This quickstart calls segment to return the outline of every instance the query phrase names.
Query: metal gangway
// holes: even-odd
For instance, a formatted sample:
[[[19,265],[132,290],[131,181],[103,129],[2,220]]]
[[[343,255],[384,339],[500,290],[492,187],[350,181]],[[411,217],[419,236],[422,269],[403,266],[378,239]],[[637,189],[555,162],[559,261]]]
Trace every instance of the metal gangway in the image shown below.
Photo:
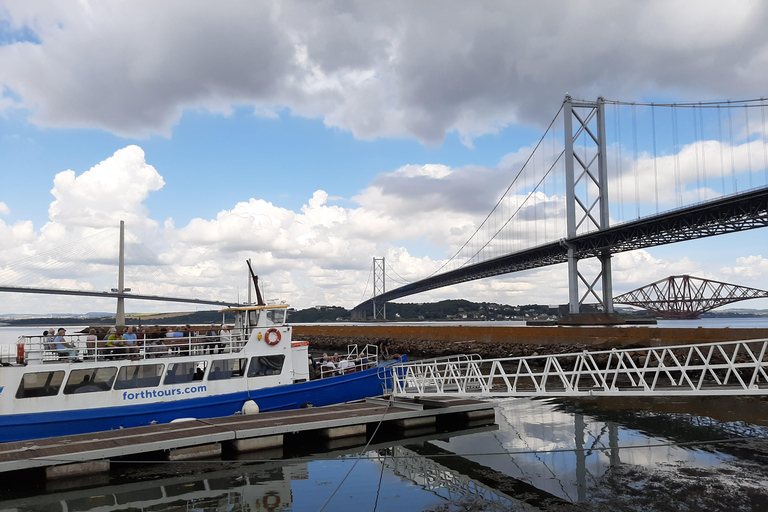
[[[735,341],[658,347],[617,349],[551,355],[485,359],[477,355],[454,356],[404,363],[395,366],[398,378],[393,380],[392,394],[396,396],[423,396],[456,395],[502,397],[558,396],[565,397],[602,396],[693,396],[716,395],[768,395],[768,339]]]

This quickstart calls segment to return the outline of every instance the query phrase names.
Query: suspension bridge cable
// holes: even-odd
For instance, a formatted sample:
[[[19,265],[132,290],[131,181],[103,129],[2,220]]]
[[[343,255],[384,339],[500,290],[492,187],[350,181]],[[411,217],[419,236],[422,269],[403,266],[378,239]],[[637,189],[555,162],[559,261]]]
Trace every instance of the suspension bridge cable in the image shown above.
[[[617,105],[613,105],[614,136],[616,139],[616,150],[614,151],[615,159],[615,167],[619,183],[618,188],[620,211],[620,217],[623,222],[625,220],[624,209],[624,198],[623,196],[624,192],[622,163],[621,141],[619,123],[619,111]]]
[[[653,147],[653,151],[654,159],[653,157],[655,191],[656,213],[657,215],[659,212],[659,194],[658,171],[657,143],[656,127],[655,114],[655,105],[651,104],[652,129]]]
[[[407,284],[414,281],[410,281],[405,278],[402,277],[392,266],[392,265],[387,262],[386,264],[388,268],[404,282]]]
[[[633,164],[635,196],[635,202],[637,218],[640,218],[640,208],[639,187],[638,164],[638,152],[637,129],[637,120],[636,105],[632,103],[632,127],[633,149]]]
[[[563,150],[558,156],[556,160],[549,169],[542,177],[534,188],[535,191],[541,183],[549,174],[556,164],[562,157],[566,151]],[[530,193],[518,207],[511,217],[506,221],[505,226],[511,221],[514,216],[516,216],[527,202],[531,195]],[[490,240],[474,254],[463,264],[461,265],[462,267],[468,263],[484,249],[490,242]],[[498,235],[498,231],[494,236]]]
[[[504,198],[511,189],[526,168],[529,162],[538,148],[541,144],[564,108],[565,102],[563,102],[547,128],[544,134],[537,143],[532,152],[504,193],[480,226],[475,231],[459,250],[445,263],[430,275],[434,275],[437,273],[461,253],[461,252],[485,224],[489,218],[502,202]]]
[[[373,273],[373,269],[372,267],[370,273],[369,271],[368,279],[365,286],[363,293],[359,302],[357,303],[363,303],[366,295],[368,284],[370,283],[371,277]]]
[[[731,175],[733,183],[733,192],[735,193],[737,190],[737,185],[735,161],[734,148],[733,133],[732,118],[731,111],[729,108],[728,113],[729,137],[729,141],[731,160]]]
[[[725,182],[724,159],[723,142],[722,133],[722,120],[720,107],[719,106],[717,111],[718,115],[718,124],[719,144],[720,152],[721,174],[721,179],[722,195],[726,195],[725,186]]]
[[[645,106],[650,106],[655,105],[661,107],[690,108],[740,108],[745,104],[750,108],[760,108],[761,105],[757,104],[765,100],[761,97],[755,98],[736,100],[718,100],[691,102],[657,103],[659,102],[650,103],[636,102],[627,102],[619,100],[611,100],[605,99],[603,103],[628,106],[632,105]]]
[[[749,117],[748,109],[745,104],[745,110],[744,108],[745,116],[746,131],[747,139],[746,143],[747,149],[748,169],[749,189],[752,189],[753,182],[752,181],[752,172],[751,149],[751,143],[750,141],[751,135]]]
[[[706,164],[706,142],[702,139],[702,163],[704,182],[704,201],[708,200],[708,178]],[[704,131],[703,112],[699,107],[698,111],[699,115],[699,121],[701,137],[703,139],[705,139]]]
[[[768,146],[766,143],[766,127],[764,103],[761,97],[761,107],[762,129],[762,136],[764,163],[764,171],[766,180],[766,184],[768,184]]]
[[[697,198],[700,203],[701,201],[701,183],[699,153],[699,147],[703,145],[699,144],[700,139],[698,131],[697,114],[697,110],[695,108],[691,109],[693,118],[694,140],[695,165],[696,169],[697,191]]]
[[[674,107],[670,109],[671,114],[673,131],[673,157],[674,169],[675,183],[676,205],[678,208],[682,207],[682,183],[680,175],[679,148],[679,135],[677,117],[677,111]]]

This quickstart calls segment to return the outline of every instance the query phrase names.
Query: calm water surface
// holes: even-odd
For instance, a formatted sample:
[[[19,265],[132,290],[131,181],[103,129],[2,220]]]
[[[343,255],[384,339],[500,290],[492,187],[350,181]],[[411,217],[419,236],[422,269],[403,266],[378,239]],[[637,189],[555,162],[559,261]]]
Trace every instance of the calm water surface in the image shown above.
[[[552,400],[510,399],[495,402],[497,427],[481,427],[449,433],[411,433],[409,438],[375,437],[366,448],[366,438],[347,448],[328,447],[317,441],[287,438],[283,450],[248,460],[166,463],[150,461],[113,463],[111,474],[77,482],[44,482],[34,479],[0,483],[0,510],[37,511],[165,510],[290,511],[346,510],[394,511],[619,510],[764,510],[768,503],[768,472],[763,464],[768,451],[761,443],[768,434],[768,403],[760,399],[728,399],[668,400],[567,402]]]
[[[113,462],[111,473],[77,481],[48,482],[28,475],[16,479],[0,478],[0,510],[25,511],[183,511],[317,511],[321,510],[370,511],[593,511],[689,510],[732,511],[768,510],[768,398],[593,399],[573,401],[546,399],[511,399],[495,401],[496,426],[445,432],[411,432],[404,438],[383,430],[371,440],[361,439],[346,447],[328,446],[317,440],[288,437],[284,449],[236,460],[172,463],[156,461]],[[1,327],[0,342],[12,343],[19,334],[41,333],[43,327]]]

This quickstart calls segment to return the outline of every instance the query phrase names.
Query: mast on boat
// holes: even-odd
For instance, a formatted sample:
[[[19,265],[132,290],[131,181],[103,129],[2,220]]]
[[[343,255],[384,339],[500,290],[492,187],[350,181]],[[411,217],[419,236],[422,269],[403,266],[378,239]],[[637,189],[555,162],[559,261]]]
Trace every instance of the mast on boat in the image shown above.
[[[247,260],[247,262],[250,274],[253,281],[254,287],[256,292],[257,300],[257,306],[264,306],[266,305],[262,297],[258,284],[258,276],[255,274],[251,265],[250,259]],[[249,304],[251,299],[250,294],[250,285],[249,288],[249,294],[248,298]]]

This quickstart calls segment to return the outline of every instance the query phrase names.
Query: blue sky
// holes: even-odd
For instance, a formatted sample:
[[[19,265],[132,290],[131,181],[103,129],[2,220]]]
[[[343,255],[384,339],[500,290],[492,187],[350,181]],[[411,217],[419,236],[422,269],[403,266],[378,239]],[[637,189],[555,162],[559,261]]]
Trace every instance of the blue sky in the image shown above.
[[[765,5],[747,1],[735,9],[716,2],[614,2],[556,3],[477,2],[368,3],[234,2],[218,7],[206,2],[73,3],[65,1],[38,4],[0,2],[0,275],[18,285],[46,285],[101,290],[109,287],[115,270],[84,264],[54,273],[40,255],[106,229],[109,238],[120,221],[161,260],[171,276],[131,275],[133,289],[150,293],[232,298],[245,286],[243,259],[252,258],[271,295],[301,308],[323,303],[351,307],[365,297],[373,257],[383,257],[404,279],[424,278],[445,262],[479,226],[568,94],[591,100],[598,96],[629,101],[689,101],[761,97],[766,79]],[[621,293],[673,274],[686,273],[768,289],[768,257],[760,230],[723,241],[705,240],[617,256],[613,288]],[[516,304],[563,303],[568,299],[565,269],[556,267],[434,291],[404,300],[425,301],[455,298]],[[110,302],[4,294],[0,299],[1,313],[112,310]],[[128,310],[186,309],[184,305],[136,304]],[[764,171],[755,163],[755,185],[765,184]],[[750,301],[743,307],[768,307],[768,301]],[[640,151],[650,152],[650,140],[640,138]],[[81,257],[63,250],[60,258]]]

